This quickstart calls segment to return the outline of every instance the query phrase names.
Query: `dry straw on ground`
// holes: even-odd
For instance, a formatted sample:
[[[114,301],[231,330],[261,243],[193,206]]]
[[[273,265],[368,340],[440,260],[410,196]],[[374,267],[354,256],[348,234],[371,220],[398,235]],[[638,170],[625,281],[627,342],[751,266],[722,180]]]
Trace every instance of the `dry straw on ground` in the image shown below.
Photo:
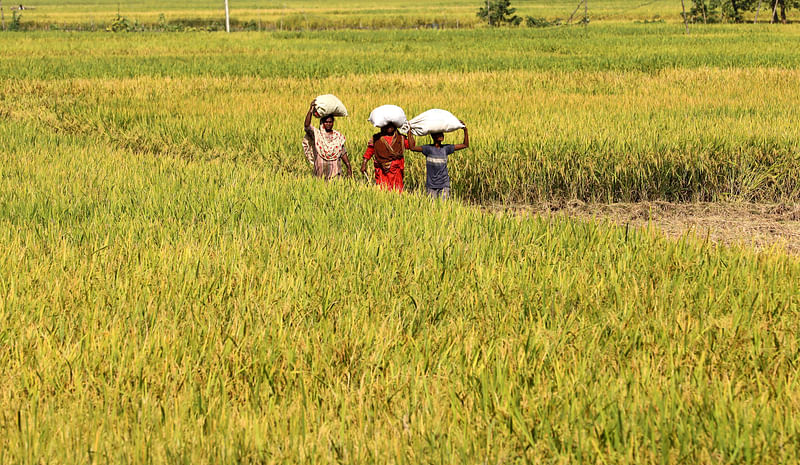
[[[759,250],[773,248],[793,254],[800,254],[800,204],[771,204],[707,202],[688,203],[656,202],[616,203],[609,204],[572,201],[568,202],[510,206],[496,205],[487,208],[492,211],[512,211],[519,214],[559,215],[581,219],[608,221],[619,226],[652,227],[671,237],[680,237],[688,234],[719,244],[744,246]]]

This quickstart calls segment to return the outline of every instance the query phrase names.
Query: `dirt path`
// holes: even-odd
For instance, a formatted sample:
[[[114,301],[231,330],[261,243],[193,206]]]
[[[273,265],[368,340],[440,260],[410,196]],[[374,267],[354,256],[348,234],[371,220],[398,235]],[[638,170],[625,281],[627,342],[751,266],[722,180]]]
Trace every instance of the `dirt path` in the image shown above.
[[[511,211],[521,214],[528,213],[550,215],[563,215],[584,219],[604,219],[620,225],[645,226],[652,224],[669,236],[678,237],[689,232],[722,244],[741,244],[761,250],[773,247],[784,248],[788,253],[800,255],[800,204],[777,204],[773,205],[742,203],[694,203],[686,204],[662,202],[625,203],[613,204],[588,204],[580,202],[571,202],[564,204],[549,204],[502,206],[489,206],[492,211]]]

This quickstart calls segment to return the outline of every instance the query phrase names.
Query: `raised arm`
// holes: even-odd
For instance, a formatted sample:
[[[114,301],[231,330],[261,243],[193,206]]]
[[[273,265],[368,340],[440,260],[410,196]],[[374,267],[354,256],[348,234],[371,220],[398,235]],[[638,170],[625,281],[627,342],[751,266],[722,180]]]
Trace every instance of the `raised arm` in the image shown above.
[[[461,144],[457,144],[454,146],[454,150],[460,150],[465,149],[469,147],[469,141],[468,130],[465,124],[461,121],[462,124],[464,124],[463,133],[464,131],[464,138],[462,143]]]
[[[422,152],[422,147],[417,145],[414,136],[409,130],[407,138],[408,146],[408,150],[416,152]]]
[[[312,116],[316,106],[315,101],[312,101],[309,109],[305,117],[304,125],[304,129],[306,134],[313,138],[314,135],[313,128],[311,125]]]

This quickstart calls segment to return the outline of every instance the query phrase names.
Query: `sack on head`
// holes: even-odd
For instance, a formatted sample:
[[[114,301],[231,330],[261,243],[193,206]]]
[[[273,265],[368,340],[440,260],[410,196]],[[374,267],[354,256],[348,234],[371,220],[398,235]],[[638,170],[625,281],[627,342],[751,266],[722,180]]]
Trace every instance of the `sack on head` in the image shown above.
[[[440,109],[431,109],[420,114],[409,121],[410,131],[416,136],[423,136],[432,133],[443,133],[455,131],[465,127],[453,114],[448,111]]]
[[[403,128],[407,123],[407,119],[403,109],[395,105],[384,105],[376,108],[371,112],[368,121],[377,127],[381,128],[390,124],[399,129]]]
[[[315,101],[316,109],[316,116],[322,118],[331,115],[338,117],[347,117],[348,113],[346,108],[342,102],[335,96],[331,94],[325,94],[317,97]]]

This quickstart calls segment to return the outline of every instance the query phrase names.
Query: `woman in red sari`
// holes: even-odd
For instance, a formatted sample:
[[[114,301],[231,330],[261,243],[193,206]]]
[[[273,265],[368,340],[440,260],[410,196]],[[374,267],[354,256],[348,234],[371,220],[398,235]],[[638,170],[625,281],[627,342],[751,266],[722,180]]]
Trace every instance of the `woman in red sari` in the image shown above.
[[[376,185],[389,190],[403,191],[404,187],[403,181],[404,171],[404,150],[416,145],[413,136],[409,131],[408,137],[401,135],[393,125],[388,125],[381,128],[381,132],[373,135],[369,141],[362,163],[361,170],[366,176],[367,168],[367,161],[373,159]]]

